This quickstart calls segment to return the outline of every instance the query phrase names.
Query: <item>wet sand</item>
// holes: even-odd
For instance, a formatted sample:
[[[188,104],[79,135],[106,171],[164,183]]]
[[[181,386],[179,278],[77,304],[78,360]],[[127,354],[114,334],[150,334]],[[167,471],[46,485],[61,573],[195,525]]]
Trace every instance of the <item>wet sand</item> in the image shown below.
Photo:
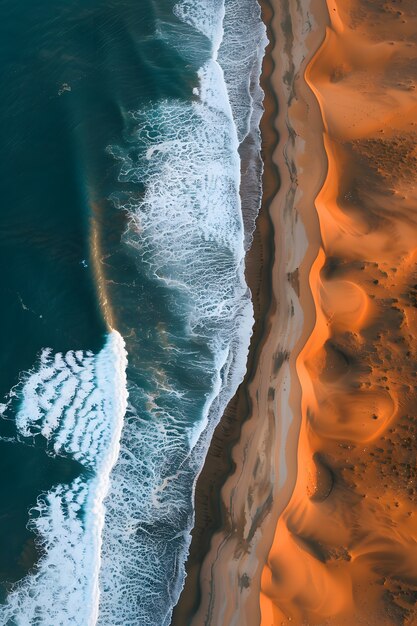
[[[265,114],[263,122],[265,169],[265,198],[255,248],[248,262],[259,323],[251,347],[248,374],[216,435],[196,493],[197,518],[188,571],[190,575],[173,623],[218,626],[268,626],[284,624],[351,626],[358,624],[417,624],[416,374],[417,370],[417,149],[417,4],[411,0],[379,2],[372,0],[264,0],[263,13],[270,30],[271,45],[264,63]]]
[[[196,622],[193,618],[200,606],[200,602],[204,602],[206,590],[201,588],[201,572],[208,553],[213,535],[229,523],[227,509],[220,496],[222,487],[227,479],[236,469],[236,464],[231,452],[240,439],[242,426],[251,414],[252,399],[248,392],[248,387],[256,374],[258,358],[269,332],[269,311],[275,307],[271,283],[271,271],[274,258],[273,229],[269,209],[272,200],[276,195],[280,182],[278,170],[272,159],[272,153],[278,139],[275,124],[278,107],[275,93],[268,89],[264,103],[265,111],[261,122],[262,136],[262,157],[264,165],[262,205],[256,223],[252,245],[246,256],[245,265],[246,280],[251,290],[255,320],[248,357],[247,370],[244,380],[226,409],[224,414],[214,433],[204,464],[196,485],[195,496],[195,523],[192,532],[192,540],[186,568],[187,575],[185,587],[173,614],[171,626],[183,626]],[[267,54],[264,60],[262,85],[264,89],[273,70],[273,64],[271,56]],[[273,35],[270,31],[268,39],[272,40]]]

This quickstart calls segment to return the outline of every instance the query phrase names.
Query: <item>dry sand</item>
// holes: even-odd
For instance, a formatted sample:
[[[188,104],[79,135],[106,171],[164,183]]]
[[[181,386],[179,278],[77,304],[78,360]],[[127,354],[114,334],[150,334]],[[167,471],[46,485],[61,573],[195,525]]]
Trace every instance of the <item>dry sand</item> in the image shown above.
[[[408,1],[329,0],[313,6],[315,22],[323,26],[330,19],[323,42],[304,75],[319,104],[323,131],[322,147],[317,149],[317,158],[328,161],[324,185],[313,202],[320,222],[321,246],[309,275],[316,313],[315,327],[297,359],[297,370],[302,389],[302,421],[298,447],[298,473],[291,499],[278,521],[273,543],[262,578],[261,602],[263,626],[282,623],[347,625],[366,624],[417,624],[416,419],[416,360],[417,198],[416,175],[417,158],[415,124],[417,120],[417,3]],[[313,144],[306,142],[304,168],[313,156]]]
[[[225,448],[220,430],[197,488],[197,523],[191,554],[190,576],[174,623],[217,626],[328,625],[335,626],[417,624],[417,472],[416,468],[417,396],[417,172],[417,2],[413,0],[263,0],[263,10],[273,40],[264,67],[267,111],[263,121],[266,193],[258,238],[258,288],[252,287],[259,306],[257,333],[252,344],[248,375],[226,418],[232,433]],[[273,234],[272,272],[268,260],[268,224]],[[230,473],[222,488],[220,507],[217,498],[224,470]],[[233,443],[231,464],[225,460]],[[277,192],[277,168],[281,183]]]

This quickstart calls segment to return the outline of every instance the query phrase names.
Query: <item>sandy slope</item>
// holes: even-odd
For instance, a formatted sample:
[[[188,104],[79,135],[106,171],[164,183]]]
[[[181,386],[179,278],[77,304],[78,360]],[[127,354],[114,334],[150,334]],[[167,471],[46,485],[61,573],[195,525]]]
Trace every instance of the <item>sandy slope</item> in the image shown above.
[[[363,624],[417,624],[417,537],[416,462],[417,266],[417,158],[415,124],[417,120],[417,3],[409,1],[395,2],[328,0],[327,7],[331,22],[322,45],[304,75],[320,106],[324,130],[323,143],[328,162],[327,177],[314,203],[320,222],[322,245],[309,277],[317,314],[315,327],[296,363],[302,387],[302,424],[298,448],[298,475],[291,499],[278,521],[272,548],[262,577],[262,626],[281,623],[350,625]],[[323,23],[322,10],[317,6],[316,19]],[[305,147],[311,159],[311,144]]]

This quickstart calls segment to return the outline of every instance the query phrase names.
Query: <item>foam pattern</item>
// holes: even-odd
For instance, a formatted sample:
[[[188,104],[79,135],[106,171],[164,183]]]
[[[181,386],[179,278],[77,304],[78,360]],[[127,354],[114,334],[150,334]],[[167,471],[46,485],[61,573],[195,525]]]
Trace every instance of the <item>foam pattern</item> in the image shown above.
[[[218,49],[221,43],[223,36],[223,22],[225,10],[224,4],[224,0],[213,0],[209,2],[204,1],[182,0],[175,5],[173,11],[176,16],[185,23],[189,24],[204,35],[212,42],[213,58],[216,58]]]
[[[50,491],[40,495],[36,506],[30,511],[29,528],[34,531],[43,554],[36,570],[14,586],[8,597],[7,604],[0,607],[0,624],[64,626],[70,625],[83,626],[95,623],[97,619],[99,590],[98,581],[104,513],[103,501],[108,489],[110,471],[118,455],[121,430],[127,402],[125,370],[127,363],[123,339],[117,331],[111,331],[103,348],[97,355],[86,351],[70,351],[65,354],[44,350],[36,367],[24,376],[21,385],[12,392],[21,400],[16,422],[19,438],[29,443],[35,436],[42,435],[46,438],[50,454],[68,456],[78,460],[88,472],[67,485],[58,485]]]
[[[266,29],[261,17],[261,10],[257,1],[225,0],[225,13],[223,23],[224,34],[218,53],[218,61],[223,70],[230,102],[237,129],[238,137],[240,144],[254,127],[259,133],[259,118],[262,111],[263,92],[259,84],[259,79],[264,51],[267,44]],[[254,108],[256,108],[256,118],[258,122],[255,127],[251,122]]]
[[[239,181],[239,164],[234,127],[224,110],[211,108],[202,103],[160,102],[146,110],[131,114],[134,136],[129,149],[123,153],[113,149],[113,154],[122,160],[120,179],[127,182],[143,182],[147,185],[144,198],[135,204],[132,200],[124,207],[129,211],[131,223],[126,239],[130,245],[137,248],[151,275],[186,294],[191,307],[190,324],[194,330],[221,318],[232,318],[240,306],[240,296],[247,294],[242,272],[243,249],[242,240],[242,221],[238,191]],[[218,66],[211,62],[202,71],[202,93],[217,99],[219,90],[214,74],[219,73]]]
[[[239,365],[234,363],[233,389],[242,378],[252,321],[252,308],[244,274],[243,223],[240,209],[238,144],[220,68],[214,61],[209,61],[200,72],[200,100],[196,102],[163,101],[131,114],[131,138],[127,147],[110,149],[121,162],[120,181],[144,183],[145,191],[141,199],[130,196],[127,202],[115,197],[115,202],[129,213],[130,225],[124,240],[137,254],[150,279],[162,283],[175,297],[177,315],[182,317],[190,350],[192,341],[206,344],[209,352],[204,361],[196,365],[196,378],[204,368],[208,383],[199,420],[194,418],[192,389],[184,389],[179,398],[180,382],[174,382],[162,389],[154,383],[154,408],[149,411],[149,398],[140,398],[141,390],[132,391],[131,397],[136,399],[125,422],[121,455],[112,473],[112,486],[106,504],[109,522],[104,531],[101,580],[100,624],[167,624],[184,578],[183,566],[192,522],[192,487],[203,458],[202,449],[197,457],[191,453],[208,425],[218,420],[220,407],[213,408],[223,386],[230,392],[230,380],[221,375],[236,358],[236,344],[244,346]],[[185,349],[178,347],[183,360],[189,358]]]
[[[121,626],[128,624],[167,626],[184,581],[184,567],[193,519],[193,490],[214,428],[244,374],[253,318],[250,294],[244,279],[245,234],[240,197],[240,167],[238,125],[234,116],[245,114],[245,120],[240,123],[242,137],[249,135],[254,106],[249,74],[256,66],[253,49],[244,81],[245,106],[233,111],[223,69],[216,58],[223,41],[224,2],[184,0],[173,9],[176,15],[199,30],[212,41],[212,56],[202,66],[198,74],[200,83],[195,101],[163,100],[129,114],[124,145],[110,146],[109,151],[120,163],[119,181],[126,184],[126,191],[113,196],[114,204],[128,213],[130,222],[124,237],[125,244],[135,253],[141,271],[145,271],[149,280],[164,285],[184,323],[189,344],[188,349],[178,344],[175,349],[180,362],[189,360],[193,341],[207,347],[209,354],[195,363],[195,377],[207,379],[200,416],[195,420],[195,395],[177,380],[161,383],[161,376],[149,381],[146,392],[130,381],[129,392],[131,400],[122,435],[120,456],[111,474],[111,486],[106,503],[107,515],[103,538],[99,624]],[[259,208],[259,181],[254,212]],[[138,184],[138,192],[131,192],[132,184]],[[239,84],[233,86],[236,102]]]
[[[264,52],[268,42],[266,34],[266,28],[261,18],[261,11],[257,0],[225,0],[225,12],[223,24],[224,34],[218,53],[218,61],[223,70],[233,116],[236,125],[242,163],[241,187],[242,209],[245,232],[245,250],[249,250],[262,196],[262,183],[263,163],[261,157],[261,143],[260,122],[263,112],[263,91],[260,85],[260,77]]]

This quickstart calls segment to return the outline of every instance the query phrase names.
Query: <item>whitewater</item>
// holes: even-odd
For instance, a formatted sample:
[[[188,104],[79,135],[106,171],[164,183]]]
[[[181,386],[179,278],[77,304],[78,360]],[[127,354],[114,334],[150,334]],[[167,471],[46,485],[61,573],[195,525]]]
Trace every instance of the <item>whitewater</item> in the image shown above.
[[[18,439],[30,445],[39,434],[46,439],[48,454],[76,459],[83,471],[70,485],[59,485],[41,496],[30,514],[29,527],[35,533],[42,555],[36,569],[15,585],[0,610],[0,624],[37,625],[167,626],[184,582],[185,565],[193,520],[194,485],[216,424],[244,376],[253,320],[251,297],[244,277],[244,258],[251,241],[261,196],[260,120],[263,96],[259,80],[266,38],[257,0],[182,0],[174,5],[171,24],[160,22],[157,36],[167,41],[187,60],[203,55],[189,101],[178,99],[156,100],[139,109],[124,112],[125,132],[119,143],[106,148],[119,167],[118,183],[126,188],[110,197],[114,206],[128,216],[128,226],[120,243],[152,285],[161,290],[176,326],[157,333],[163,355],[138,376],[135,370],[141,351],[129,353],[127,339],[111,327],[101,352],[77,351],[55,353],[45,348],[30,372],[25,372],[4,405],[18,399],[16,426]],[[196,31],[196,40],[180,37],[184,24]],[[206,55],[194,49],[195,40],[205,42]]]

